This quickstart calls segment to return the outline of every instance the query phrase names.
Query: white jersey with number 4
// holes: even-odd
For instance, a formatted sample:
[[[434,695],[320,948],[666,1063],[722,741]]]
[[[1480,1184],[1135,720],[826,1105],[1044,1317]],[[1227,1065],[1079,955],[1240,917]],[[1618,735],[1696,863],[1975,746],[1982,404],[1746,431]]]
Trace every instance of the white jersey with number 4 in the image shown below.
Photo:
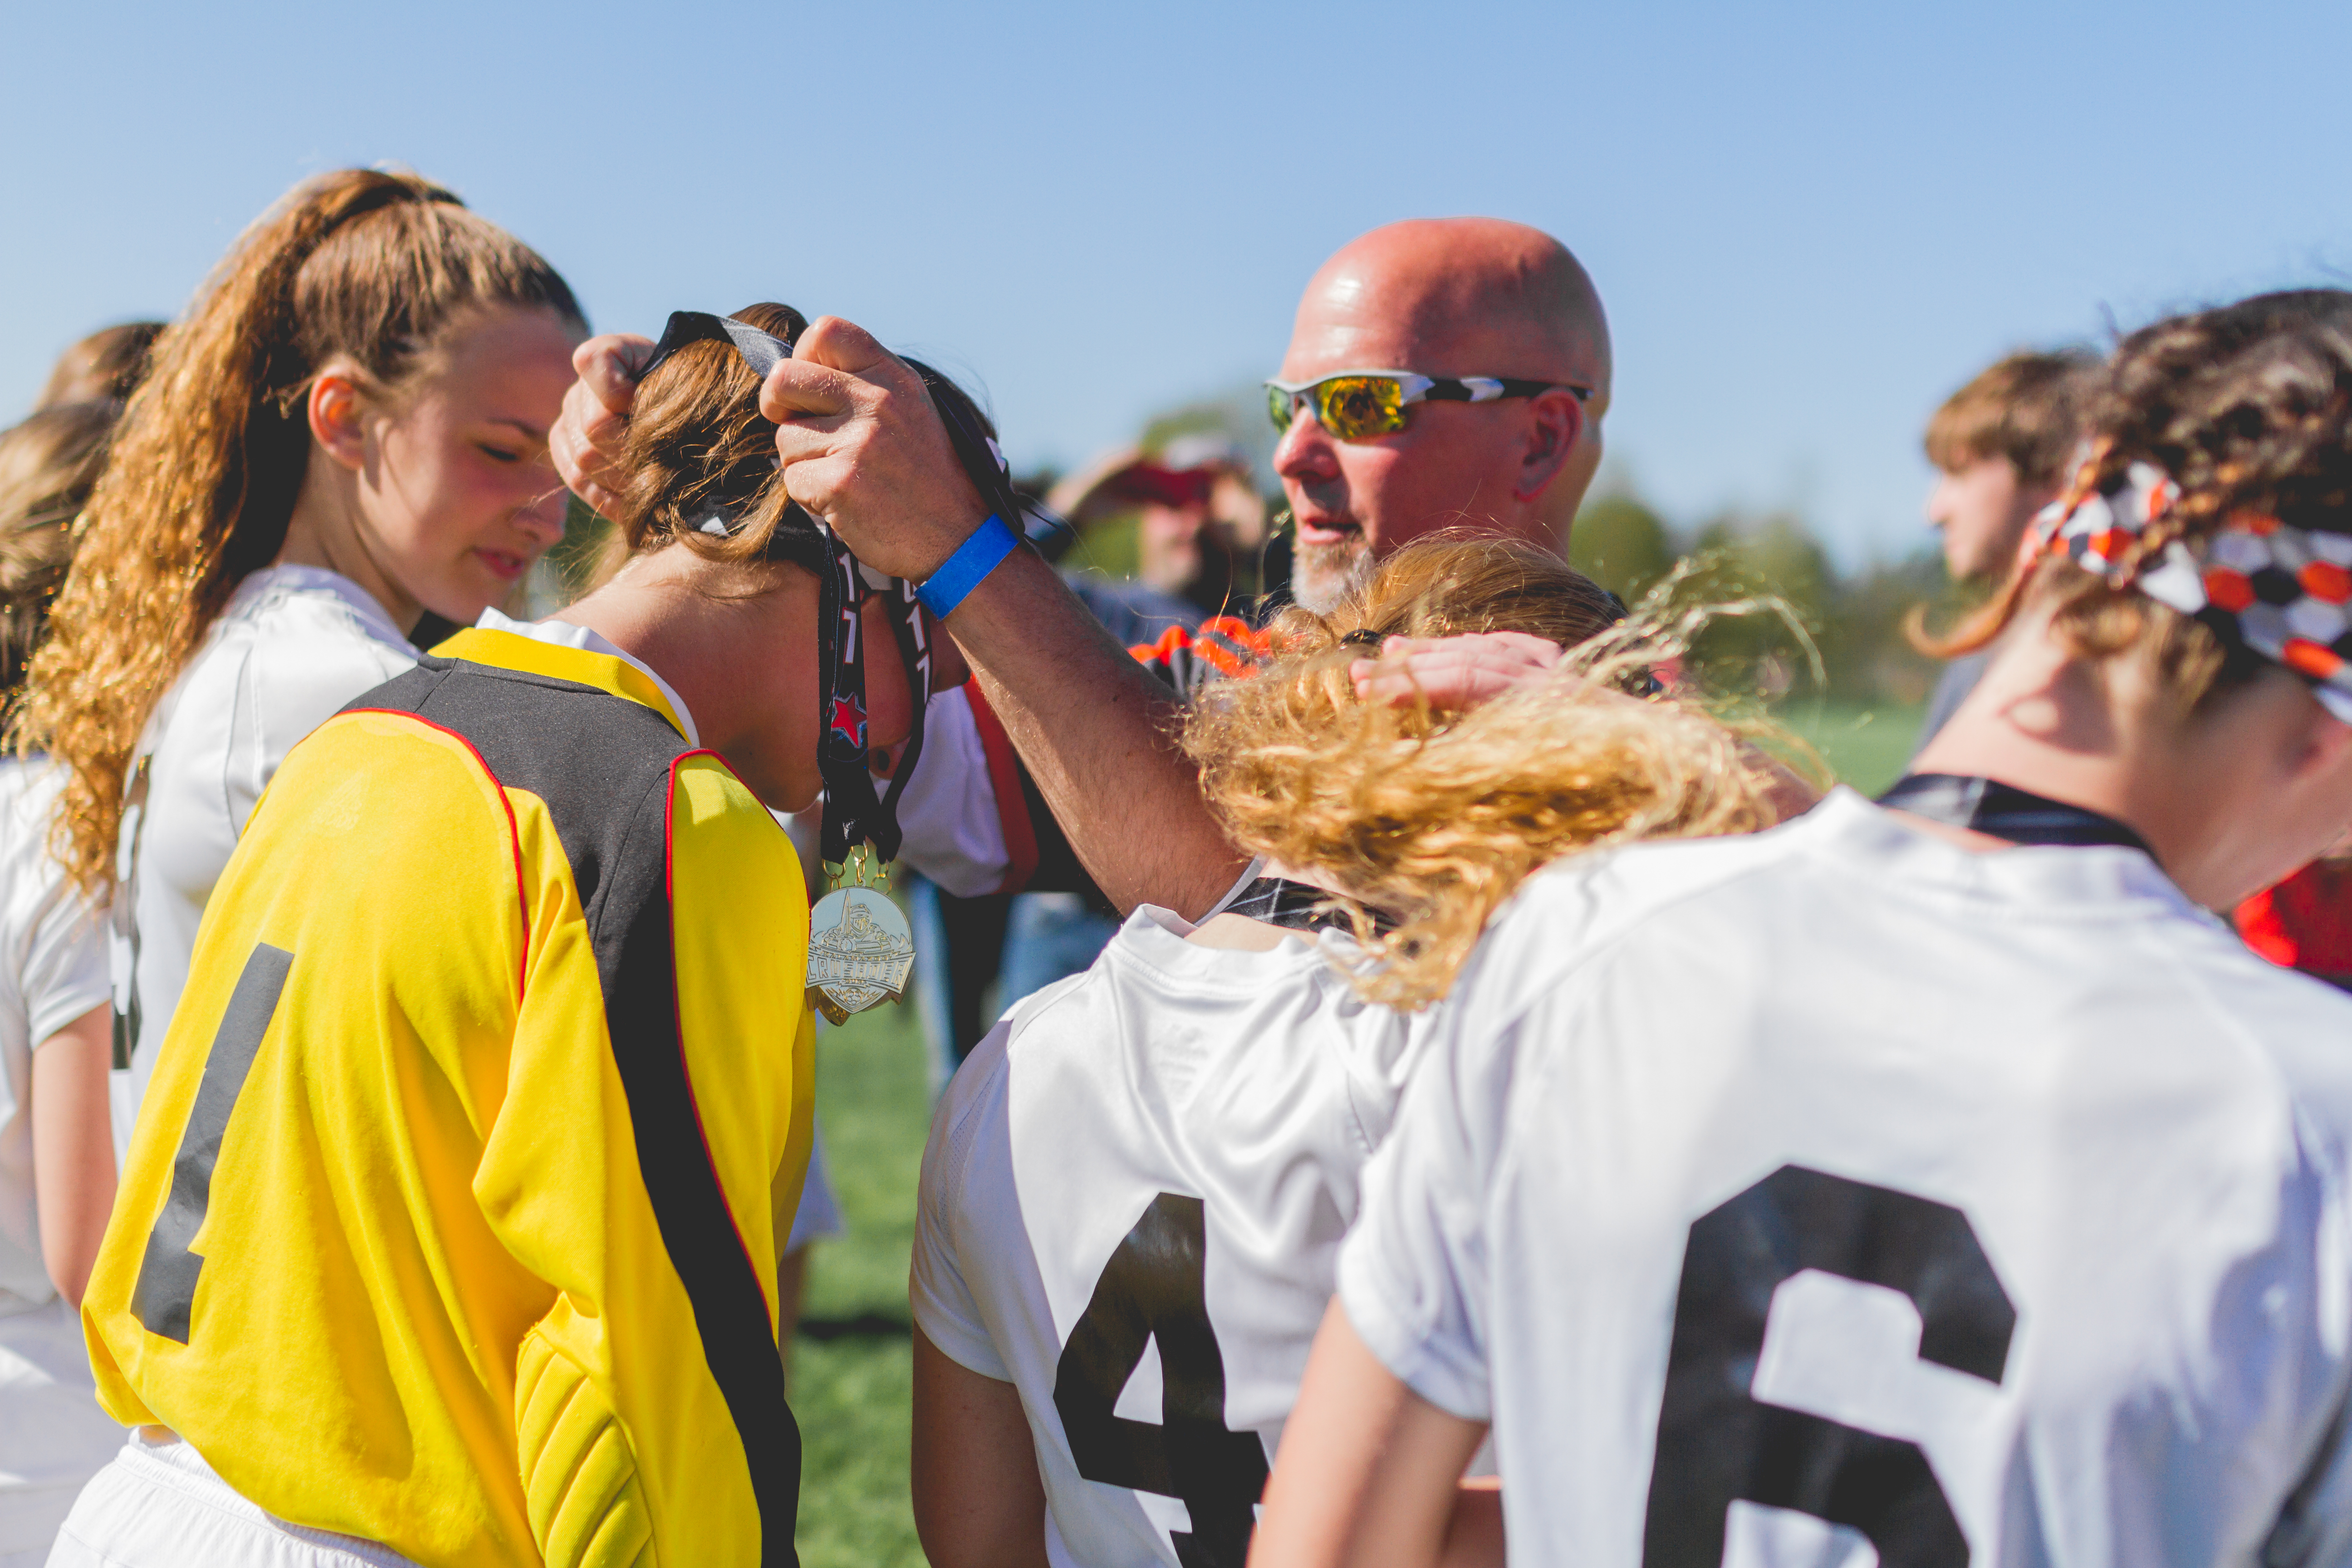
[[[1363,1218],[1341,1252],[1340,1300],[1367,1346],[1424,1399],[1495,1428],[1513,1563],[1602,1568],[1821,1564],[2328,1564],[2352,1554],[2352,1448],[2346,1436],[2352,1284],[2352,999],[2258,960],[2132,849],[2031,847],[1971,855],[1841,791],[1800,821],[1752,838],[1640,847],[1536,878],[1486,938],[1366,1181]]]
[[[1148,906],[1130,918],[1091,970],[1026,1001],[964,1063],[938,1110],[923,1167],[912,1280],[915,1321],[936,1347],[969,1370],[1017,1385],[1030,1421],[1050,1508],[1049,1557],[1094,1568],[1241,1568],[1263,1482],[1332,1288],[1338,1245],[1357,1211],[1359,1171],[1381,1137],[1432,1022],[1361,1005],[1319,947],[1291,936],[1269,952],[1214,950],[1182,941],[1187,923]]]

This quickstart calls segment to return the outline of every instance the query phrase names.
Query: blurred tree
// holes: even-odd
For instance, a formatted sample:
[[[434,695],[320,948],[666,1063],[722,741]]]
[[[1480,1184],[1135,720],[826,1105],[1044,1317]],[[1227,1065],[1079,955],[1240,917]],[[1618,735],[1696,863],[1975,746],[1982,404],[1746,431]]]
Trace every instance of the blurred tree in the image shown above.
[[[1930,545],[1897,562],[1875,563],[1843,584],[1840,595],[1843,651],[1830,679],[1832,691],[1859,698],[1880,698],[1906,704],[1924,703],[1941,672],[1941,662],[1919,651],[1909,640],[1907,626],[1915,609],[1926,605],[1930,625],[1948,626],[1955,599],[1937,549]]]
[[[1679,553],[1665,522],[1651,509],[1629,494],[1617,493],[1589,500],[1577,514],[1570,533],[1569,557],[1577,569],[1632,604],[1671,570]]]
[[[1753,692],[1772,700],[1791,691],[1819,691],[1807,637],[1825,667],[1835,668],[1842,655],[1837,575],[1825,552],[1801,521],[1785,513],[1753,519],[1728,513],[1702,527],[1686,559],[1676,602],[1695,605],[1727,605],[1777,598],[1787,612],[1727,615],[1709,625],[1694,643],[1687,668],[1706,686],[1720,692]]]

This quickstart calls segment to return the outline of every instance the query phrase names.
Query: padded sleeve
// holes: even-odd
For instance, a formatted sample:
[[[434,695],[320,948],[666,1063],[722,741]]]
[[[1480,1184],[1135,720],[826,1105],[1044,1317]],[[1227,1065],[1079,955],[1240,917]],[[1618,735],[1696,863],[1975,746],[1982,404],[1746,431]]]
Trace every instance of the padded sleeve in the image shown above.
[[[752,1562],[792,1528],[799,1470],[799,1433],[784,1403],[776,1300],[777,1218],[796,1205],[813,1131],[814,1062],[803,987],[808,915],[797,859],[779,826],[713,754],[684,756],[636,815],[625,858],[605,866],[593,923],[576,912],[551,826],[525,815],[520,858],[541,868],[509,1087],[476,1188],[503,1244],[559,1292],[552,1310],[526,1334],[517,1370],[515,1417],[532,1531],[549,1568],[637,1562]]]

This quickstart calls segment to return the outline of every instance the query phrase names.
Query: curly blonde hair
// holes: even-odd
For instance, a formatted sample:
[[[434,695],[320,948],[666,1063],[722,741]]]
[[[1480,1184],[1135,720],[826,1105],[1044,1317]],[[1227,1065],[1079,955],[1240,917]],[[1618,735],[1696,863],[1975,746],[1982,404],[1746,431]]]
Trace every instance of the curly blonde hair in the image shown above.
[[[1444,997],[1492,914],[1531,872],[1566,854],[1643,838],[1748,832],[1774,821],[1767,766],[1737,732],[1697,707],[1627,694],[1647,687],[1650,662],[1675,649],[1651,626],[1622,623],[1610,596],[1548,553],[1507,540],[1449,538],[1419,541],[1387,558],[1368,584],[1325,616],[1292,609],[1273,626],[1276,658],[1256,678],[1215,685],[1190,715],[1181,738],[1212,809],[1238,845],[1343,889],[1368,955],[1355,977],[1370,1000],[1412,1009]],[[1359,702],[1347,666],[1357,644],[1392,635],[1424,637],[1507,630],[1540,636],[1571,649],[1557,672],[1462,714]],[[1374,937],[1366,907],[1396,920],[1386,937]]]
[[[86,891],[103,897],[112,881],[127,765],[147,721],[242,579],[274,560],[282,545],[310,453],[304,404],[311,379],[335,356],[347,358],[370,395],[396,400],[462,311],[499,304],[547,309],[575,328],[585,324],[569,287],[534,251],[464,207],[456,195],[413,174],[344,169],[301,184],[238,238],[183,320],[164,331],[115,435],[111,457],[79,523],[73,567],[51,610],[49,639],[35,658],[10,737],[18,751],[45,750],[69,768],[56,831],[56,854]]]

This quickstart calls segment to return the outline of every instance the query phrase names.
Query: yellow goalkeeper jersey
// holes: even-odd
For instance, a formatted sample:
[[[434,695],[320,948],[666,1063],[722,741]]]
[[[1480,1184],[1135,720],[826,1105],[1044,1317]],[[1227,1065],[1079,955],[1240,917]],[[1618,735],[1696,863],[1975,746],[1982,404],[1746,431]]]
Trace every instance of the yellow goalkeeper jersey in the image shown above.
[[[808,913],[798,859],[778,825],[715,753],[694,749],[659,687],[628,660],[499,631],[468,630],[330,721],[292,751],[255,814],[211,900],[138,1126],[83,1318],[103,1404],[119,1421],[173,1427],[243,1496],[290,1522],[365,1537],[426,1564],[792,1564],[801,1442],[784,1397],[775,1277],[811,1147],[814,1030],[803,996]]]

